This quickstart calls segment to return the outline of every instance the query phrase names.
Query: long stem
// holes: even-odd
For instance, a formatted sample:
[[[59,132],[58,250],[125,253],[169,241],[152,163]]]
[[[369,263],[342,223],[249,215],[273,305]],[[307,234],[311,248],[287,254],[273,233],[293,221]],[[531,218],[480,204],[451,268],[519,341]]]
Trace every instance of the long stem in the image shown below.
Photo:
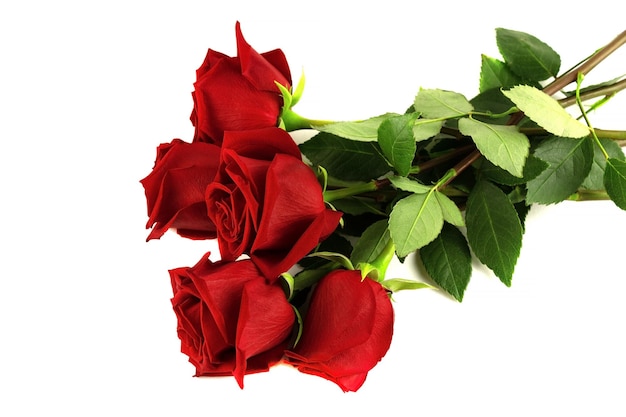
[[[320,126],[332,123],[334,121],[324,120],[309,119],[302,116],[290,109],[286,109],[281,113],[282,122],[286,131],[290,132],[303,129],[315,129],[316,126]]]
[[[580,93],[580,86],[584,77],[582,73],[579,73],[577,80],[576,97],[578,106],[585,121],[590,130],[594,140],[603,154],[605,159],[609,160],[609,155],[600,141],[588,117],[581,98]]]
[[[624,31],[604,47],[599,50],[583,63],[557,78],[543,89],[546,94],[552,95],[571,83],[576,81],[579,73],[586,74],[594,68],[616,50],[626,43],[626,31]]]
[[[608,200],[612,199],[608,195],[606,191],[602,190],[585,190],[581,189],[567,199],[573,201],[587,201]]]
[[[623,142],[626,142],[626,131],[622,130],[615,130],[595,129],[596,134],[601,138],[608,139],[615,141],[622,146],[624,146]],[[544,129],[540,128],[519,128],[520,132],[528,136],[544,136],[551,134]]]
[[[475,150],[452,168],[454,175],[447,179],[440,187],[442,188],[446,186],[457,176],[472,164],[478,159],[479,159],[481,155],[480,151]]]
[[[438,157],[428,160],[422,163],[418,164],[418,168],[416,172],[422,172],[429,169],[433,168],[443,163],[456,158],[467,153],[472,150],[475,149],[475,145],[467,145],[456,149]]]
[[[324,202],[330,202],[340,199],[352,196],[366,193],[378,190],[384,186],[389,184],[388,180],[374,180],[369,182],[356,184],[348,187],[331,190],[324,191]]]
[[[580,97],[581,101],[585,101],[593,98],[605,96],[611,96],[624,89],[626,89],[626,79],[620,81],[610,85],[597,88],[581,92]],[[568,107],[572,105],[576,104],[576,97],[577,96],[573,95],[558,101],[564,107]]]

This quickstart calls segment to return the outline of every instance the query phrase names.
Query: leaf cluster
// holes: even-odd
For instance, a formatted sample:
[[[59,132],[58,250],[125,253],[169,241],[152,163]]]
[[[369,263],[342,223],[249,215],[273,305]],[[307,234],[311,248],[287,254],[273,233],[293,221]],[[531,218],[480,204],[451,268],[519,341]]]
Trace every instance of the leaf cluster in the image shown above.
[[[460,302],[471,277],[473,259],[485,265],[507,286],[511,285],[515,266],[521,251],[525,217],[532,204],[547,204],[601,197],[613,200],[619,208],[626,210],[626,159],[620,145],[586,122],[585,97],[596,97],[594,86],[581,89],[581,76],[576,87],[577,100],[582,114],[577,118],[544,86],[562,79],[560,56],[549,46],[530,34],[499,28],[496,32],[496,42],[502,58],[482,56],[477,95],[470,99],[456,92],[438,89],[420,89],[405,114],[388,113],[357,122],[338,122],[315,126],[319,133],[299,146],[312,165],[323,168],[328,203],[345,213],[344,227],[336,233],[342,236],[339,252],[354,265],[376,264],[390,244],[401,261],[414,252],[419,256],[432,282]],[[391,281],[390,291],[417,287],[406,281]],[[334,252],[332,245],[324,250]]]

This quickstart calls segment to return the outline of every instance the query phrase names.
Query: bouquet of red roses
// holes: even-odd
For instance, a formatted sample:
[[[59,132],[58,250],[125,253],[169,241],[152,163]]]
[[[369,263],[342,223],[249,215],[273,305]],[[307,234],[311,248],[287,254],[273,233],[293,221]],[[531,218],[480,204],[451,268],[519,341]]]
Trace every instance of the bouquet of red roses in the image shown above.
[[[320,121],[303,117],[292,110],[303,94],[304,78],[294,87],[287,61],[281,49],[258,54],[245,40],[236,23],[237,57],[230,57],[210,49],[197,73],[191,117],[195,132],[192,142],[176,139],[158,146],[155,167],[143,180],[148,210],[149,239],[159,239],[169,228],[189,239],[217,239],[220,259],[213,261],[209,252],[193,266],[170,270],[173,299],[182,349],[200,376],[233,375],[242,389],[245,374],[266,371],[281,362],[334,382],[345,391],[358,391],[370,370],[386,355],[392,339],[394,315],[390,296],[399,290],[438,287],[460,302],[471,275],[473,258],[490,268],[505,285],[510,285],[521,246],[525,217],[532,204],[553,204],[564,200],[610,199],[626,210],[626,159],[621,148],[626,132],[592,128],[588,115],[626,85],[624,77],[582,88],[583,76],[626,41],[626,32],[568,71],[560,75],[560,57],[547,44],[526,33],[497,28],[495,37],[503,59],[483,57],[478,94],[470,100],[452,91],[421,89],[404,114],[389,113],[353,122]],[[409,279],[385,277],[388,264],[396,257],[401,261],[413,252],[421,258],[432,285]],[[289,132],[313,128],[318,134],[298,145]],[[581,110],[578,119],[564,109],[575,104]]]

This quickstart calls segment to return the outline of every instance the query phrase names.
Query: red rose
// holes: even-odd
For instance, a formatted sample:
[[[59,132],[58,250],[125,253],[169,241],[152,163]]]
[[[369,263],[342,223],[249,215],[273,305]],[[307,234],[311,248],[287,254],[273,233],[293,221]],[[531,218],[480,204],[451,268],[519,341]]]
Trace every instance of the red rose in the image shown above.
[[[320,281],[314,289],[308,311],[305,316],[301,339],[292,351],[285,352],[288,361],[304,373],[320,376],[338,384],[345,391],[357,391],[364,382],[368,373],[382,358],[386,353],[392,340],[394,315],[390,300],[384,288],[378,283],[368,278],[362,279],[359,271],[337,270],[329,274]]]
[[[195,239],[216,238],[216,227],[207,215],[206,203],[204,198],[207,185],[214,179],[219,165],[220,148],[216,145],[205,143],[187,143],[179,139],[174,139],[171,143],[161,144],[157,149],[157,155],[154,167],[151,173],[140,181],[145,189],[149,219],[145,228],[153,227],[147,240],[159,238],[170,228],[175,228],[181,236]]]
[[[238,21],[236,27],[238,57],[229,57],[219,52],[209,50],[203,63],[196,73],[197,79],[194,84],[195,90],[192,94],[194,101],[194,108],[191,115],[191,120],[196,129],[194,141],[221,143],[224,130],[243,130],[277,126],[280,113],[283,103],[282,95],[276,85],[275,81],[289,89],[291,88],[291,75],[286,58],[280,49],[260,54],[255,51],[243,38]]]
[[[247,253],[268,279],[273,280],[290,268],[333,232],[342,214],[326,208],[321,187],[312,169],[302,161],[300,151],[287,132],[278,128],[267,128],[250,131],[226,132],[224,136],[221,165],[215,181],[208,186],[206,195],[209,218],[217,225],[217,237],[221,255],[223,260],[234,260]]]
[[[233,375],[242,389],[244,375],[267,371],[274,364],[281,360],[295,324],[295,313],[279,284],[269,284],[250,260],[211,263],[207,256],[192,268],[179,268],[170,271],[173,293],[172,304],[178,320],[178,334],[181,341],[181,351],[189,357],[189,361],[196,367],[196,376],[210,376]]]

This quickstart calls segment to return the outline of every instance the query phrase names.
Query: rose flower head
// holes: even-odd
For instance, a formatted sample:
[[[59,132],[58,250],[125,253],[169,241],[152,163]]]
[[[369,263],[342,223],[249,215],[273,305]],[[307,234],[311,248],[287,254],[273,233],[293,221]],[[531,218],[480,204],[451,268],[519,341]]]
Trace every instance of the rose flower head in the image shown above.
[[[275,83],[277,82],[289,90],[292,83],[289,67],[284,53],[279,49],[259,54],[246,41],[242,35],[239,22],[236,23],[237,57],[232,57],[209,49],[204,62],[196,72],[195,90],[192,94],[194,106],[190,119],[195,127],[194,141],[221,143],[224,131],[233,130],[243,130],[277,126],[283,102],[281,92]]]
[[[208,216],[206,204],[204,197],[207,185],[213,180],[217,172],[219,163],[220,148],[214,144],[204,143],[188,143],[175,138],[172,142],[161,144],[157,149],[156,159],[152,172],[140,181],[145,191],[149,219],[146,228],[152,228],[147,240],[160,238],[170,228],[176,229],[181,236],[194,239],[216,238],[216,230],[215,226]]]
[[[170,270],[173,293],[172,304],[177,317],[178,334],[181,341],[181,350],[196,368],[196,376],[224,376],[233,375],[242,389],[244,375],[266,371],[280,361],[291,337],[295,320],[295,313],[279,283],[269,284],[250,260],[243,260],[235,262],[210,262],[207,255],[193,267]]]
[[[314,287],[309,308],[305,315],[301,338],[296,347],[285,353],[289,362],[304,373],[320,376],[335,383],[344,391],[357,391],[363,384],[369,371],[381,360],[390,347],[393,331],[394,314],[390,298],[381,284],[369,278],[362,279],[360,271],[344,270],[337,270],[328,274]]]
[[[222,148],[220,168],[215,180],[207,187],[206,200],[209,216],[217,229],[217,237],[222,259],[232,261],[244,254],[248,255],[268,279],[275,280],[304,257],[335,230],[342,213],[326,208],[321,187],[312,168],[303,162],[299,149],[289,134],[280,128],[266,128],[254,130],[225,132]]]

